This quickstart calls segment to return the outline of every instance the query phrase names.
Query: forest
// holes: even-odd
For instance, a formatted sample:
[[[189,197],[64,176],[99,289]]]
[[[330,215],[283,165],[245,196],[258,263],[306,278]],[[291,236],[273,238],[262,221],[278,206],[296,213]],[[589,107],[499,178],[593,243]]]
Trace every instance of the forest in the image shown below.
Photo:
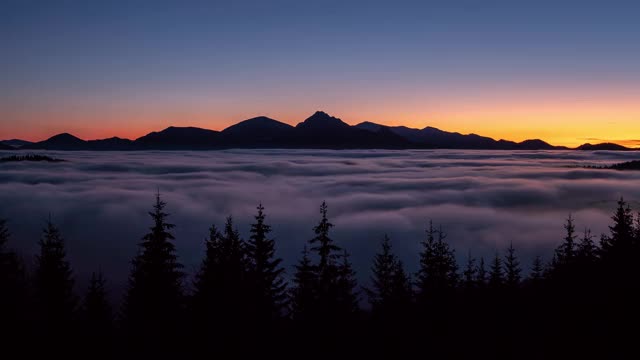
[[[84,293],[76,293],[74,270],[67,257],[63,235],[51,219],[44,225],[34,263],[25,264],[11,246],[11,235],[7,220],[0,220],[0,343],[3,359],[15,354],[29,358],[259,358],[452,358],[627,358],[638,351],[640,295],[640,213],[635,214],[622,197],[613,211],[608,233],[597,237],[588,230],[577,232],[574,218],[570,214],[558,232],[559,245],[546,261],[537,256],[531,264],[522,264],[513,245],[487,259],[468,256],[464,264],[457,264],[455,250],[448,244],[446,230],[431,222],[426,222],[418,273],[410,274],[393,250],[393,240],[381,233],[378,252],[372,262],[367,286],[358,285],[347,250],[334,241],[326,202],[320,206],[318,223],[306,237],[307,243],[294,269],[285,269],[276,255],[276,244],[263,205],[258,206],[248,239],[242,239],[230,216],[222,226],[211,225],[204,245],[200,269],[189,280],[177,253],[167,206],[158,193],[150,213],[149,232],[140,238],[138,254],[133,254],[127,288],[120,304],[109,303],[108,275],[95,271]],[[291,274],[291,281],[284,279],[285,270]]]

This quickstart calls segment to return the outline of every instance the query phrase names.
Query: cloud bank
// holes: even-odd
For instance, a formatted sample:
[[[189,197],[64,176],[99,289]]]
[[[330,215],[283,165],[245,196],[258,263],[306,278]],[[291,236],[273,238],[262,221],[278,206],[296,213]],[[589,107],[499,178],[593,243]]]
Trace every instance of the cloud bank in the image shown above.
[[[360,280],[366,283],[372,258],[384,233],[388,233],[397,252],[413,272],[417,269],[418,255],[426,224],[430,218],[445,230],[462,263],[469,250],[475,256],[492,256],[513,241],[526,267],[536,253],[548,257],[563,235],[563,221],[570,212],[577,220],[578,230],[588,226],[597,234],[605,232],[617,199],[622,195],[640,210],[640,172],[582,169],[582,165],[607,164],[634,159],[634,152],[537,151],[529,152],[428,150],[421,151],[229,150],[205,152],[50,152],[45,154],[69,160],[63,163],[8,163],[0,165],[0,217],[8,218],[13,236],[11,244],[31,262],[43,227],[49,213],[62,230],[79,284],[83,284],[90,271],[101,269],[109,276],[112,286],[117,289],[126,283],[130,259],[136,254],[136,246],[151,224],[148,215],[156,189],[160,189],[172,215],[180,258],[190,273],[195,271],[203,256],[203,241],[211,224],[222,226],[225,216],[233,215],[241,233],[246,237],[258,202],[264,203],[277,242],[278,254],[284,258],[289,275],[319,216],[319,206],[324,199],[328,202],[330,219],[335,225],[332,237],[351,252]]]

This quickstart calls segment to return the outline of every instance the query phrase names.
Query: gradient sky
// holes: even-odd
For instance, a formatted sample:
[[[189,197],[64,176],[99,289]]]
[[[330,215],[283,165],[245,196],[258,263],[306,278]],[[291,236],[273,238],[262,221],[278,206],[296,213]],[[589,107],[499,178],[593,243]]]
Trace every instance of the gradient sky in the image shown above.
[[[0,6],[0,138],[42,139],[65,130],[86,139],[116,136],[134,138],[170,125],[203,127],[220,130],[238,121],[263,114],[293,125],[320,109],[353,124],[366,120],[392,125],[425,126],[515,140],[539,137],[559,146],[610,140],[637,147],[640,143],[640,2],[636,1],[396,1],[134,1],[54,1],[4,0]]]

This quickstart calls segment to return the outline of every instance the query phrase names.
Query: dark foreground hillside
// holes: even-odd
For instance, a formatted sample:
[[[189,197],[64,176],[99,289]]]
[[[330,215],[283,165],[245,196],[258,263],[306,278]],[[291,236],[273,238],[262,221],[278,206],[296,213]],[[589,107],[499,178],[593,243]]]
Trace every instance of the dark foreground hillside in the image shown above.
[[[10,250],[12,239],[6,221],[0,221],[0,314],[2,328],[0,354],[2,358],[162,359],[293,358],[485,359],[636,358],[640,316],[640,214],[635,215],[622,198],[614,211],[609,233],[596,238],[588,229],[578,235],[571,215],[565,220],[564,231],[557,231],[561,243],[545,263],[539,256],[530,264],[522,264],[513,245],[489,259],[469,257],[464,264],[457,264],[444,230],[432,223],[426,224],[418,274],[409,274],[393,251],[393,240],[380,233],[380,248],[371,265],[371,284],[367,289],[357,286],[347,251],[333,241],[327,204],[321,205],[317,225],[307,234],[299,234],[309,242],[292,272],[292,282],[284,281],[281,260],[275,257],[275,245],[264,207],[259,205],[248,239],[241,239],[231,217],[223,224],[213,224],[203,245],[203,259],[192,284],[185,283],[185,270],[178,260],[166,205],[158,195],[150,212],[149,233],[141,235],[138,254],[133,254],[127,291],[120,304],[108,303],[108,274],[94,273],[86,290],[81,294],[75,293],[73,268],[67,257],[63,235],[51,220],[46,223],[39,241],[40,251],[31,266]]]

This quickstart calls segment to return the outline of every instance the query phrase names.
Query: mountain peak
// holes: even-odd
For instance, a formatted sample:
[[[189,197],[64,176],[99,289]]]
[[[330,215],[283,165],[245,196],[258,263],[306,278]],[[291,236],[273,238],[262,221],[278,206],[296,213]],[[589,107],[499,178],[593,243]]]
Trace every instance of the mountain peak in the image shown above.
[[[332,116],[322,111],[316,111],[315,113],[304,121],[298,124],[296,127],[299,128],[318,129],[323,128],[345,128],[350,126],[344,122],[340,119]]]
[[[52,142],[56,142],[75,143],[81,143],[85,141],[69,133],[60,133],[62,134],[55,135],[45,141]]]

